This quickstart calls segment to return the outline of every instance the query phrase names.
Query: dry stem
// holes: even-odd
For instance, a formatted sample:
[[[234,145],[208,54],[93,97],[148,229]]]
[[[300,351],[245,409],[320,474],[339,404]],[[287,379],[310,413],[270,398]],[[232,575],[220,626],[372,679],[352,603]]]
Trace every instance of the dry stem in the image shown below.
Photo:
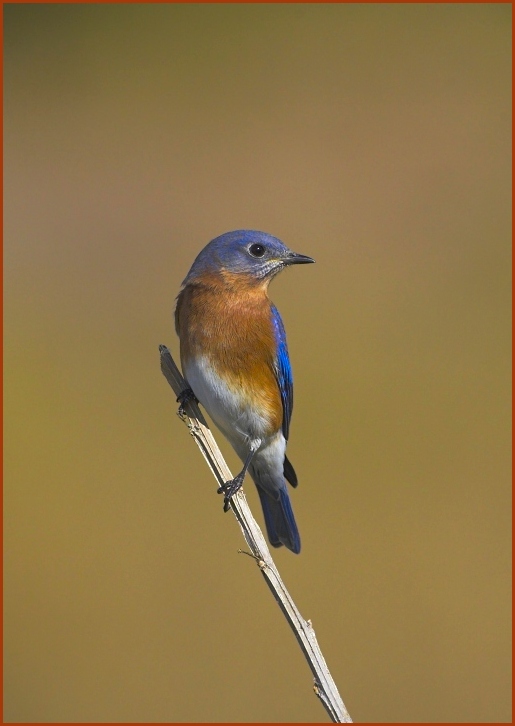
[[[251,512],[242,489],[231,499],[231,508],[239,523],[246,541],[271,591],[289,623],[306,658],[314,677],[314,691],[321,701],[333,722],[340,723],[352,723],[351,719],[340,696],[318,645],[311,622],[304,620],[287,590],[273,561],[265,539]],[[203,416],[194,400],[189,400],[184,406],[185,415],[181,418],[186,424],[212,471],[219,486],[232,479],[232,475]],[[159,347],[161,359],[161,369],[168,382],[178,397],[188,386],[178,369],[167,347],[162,345]]]

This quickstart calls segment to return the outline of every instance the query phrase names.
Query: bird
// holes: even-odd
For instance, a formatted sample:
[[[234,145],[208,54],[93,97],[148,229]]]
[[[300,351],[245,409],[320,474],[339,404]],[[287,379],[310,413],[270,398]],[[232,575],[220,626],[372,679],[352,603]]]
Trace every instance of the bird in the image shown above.
[[[284,546],[295,554],[300,553],[301,541],[290,500],[286,482],[296,488],[298,481],[295,471],[285,453],[293,407],[293,381],[284,325],[278,310],[268,297],[268,287],[273,278],[284,269],[293,265],[316,262],[312,258],[292,251],[279,239],[264,232],[253,230],[235,230],[221,235],[209,242],[198,254],[182,284],[175,306],[175,325],[180,344],[180,360],[188,388],[177,399],[182,403],[193,395],[202,405],[243,462],[243,468],[237,476],[220,487],[218,492],[224,494],[224,511],[229,510],[231,497],[239,490],[248,471],[258,491],[270,543],[274,547]]]

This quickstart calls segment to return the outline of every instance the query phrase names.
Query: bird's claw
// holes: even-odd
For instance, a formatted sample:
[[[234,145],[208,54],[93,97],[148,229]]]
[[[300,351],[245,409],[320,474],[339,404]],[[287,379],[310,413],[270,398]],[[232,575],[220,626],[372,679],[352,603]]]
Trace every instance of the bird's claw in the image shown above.
[[[189,401],[195,401],[198,405],[198,400],[195,395],[191,388],[185,388],[179,395],[176,400],[179,404],[178,414],[181,419],[186,415],[185,406]]]
[[[222,485],[218,488],[217,493],[224,494],[224,500],[223,511],[226,512],[230,509],[230,501],[233,496],[238,492],[241,487],[243,483],[243,477],[238,476]]]

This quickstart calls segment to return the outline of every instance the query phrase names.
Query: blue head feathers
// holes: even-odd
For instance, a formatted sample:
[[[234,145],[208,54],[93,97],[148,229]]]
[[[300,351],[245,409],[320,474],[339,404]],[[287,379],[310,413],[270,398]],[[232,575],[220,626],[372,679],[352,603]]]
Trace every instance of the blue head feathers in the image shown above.
[[[251,230],[236,230],[222,235],[209,242],[198,255],[193,264],[185,281],[185,285],[192,279],[204,273],[225,270],[232,273],[247,275],[258,279],[271,278],[287,265],[315,262],[312,258],[293,252],[277,238],[263,232]]]

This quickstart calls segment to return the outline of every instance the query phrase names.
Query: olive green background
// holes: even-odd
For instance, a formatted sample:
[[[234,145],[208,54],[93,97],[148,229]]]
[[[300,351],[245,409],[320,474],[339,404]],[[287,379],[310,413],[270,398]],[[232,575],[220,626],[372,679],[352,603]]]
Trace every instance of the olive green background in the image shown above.
[[[510,354],[511,6],[499,4],[421,5],[164,5],[5,5],[5,721],[58,721],[328,721],[312,691],[310,671],[283,617],[251,559],[237,554],[244,541],[232,514],[224,515],[214,480],[176,413],[175,399],[159,370],[158,343],[178,349],[172,322],[173,300],[196,253],[216,234],[242,227],[266,230],[318,264],[289,270],[270,289],[287,329],[296,387],[289,451],[301,483],[292,498],[303,542],[300,557],[282,549],[273,555],[304,617],[312,619],[322,650],[351,715],[360,722],[510,722]],[[253,486],[245,486],[251,505],[262,522]],[[221,441],[233,469],[237,459]]]

